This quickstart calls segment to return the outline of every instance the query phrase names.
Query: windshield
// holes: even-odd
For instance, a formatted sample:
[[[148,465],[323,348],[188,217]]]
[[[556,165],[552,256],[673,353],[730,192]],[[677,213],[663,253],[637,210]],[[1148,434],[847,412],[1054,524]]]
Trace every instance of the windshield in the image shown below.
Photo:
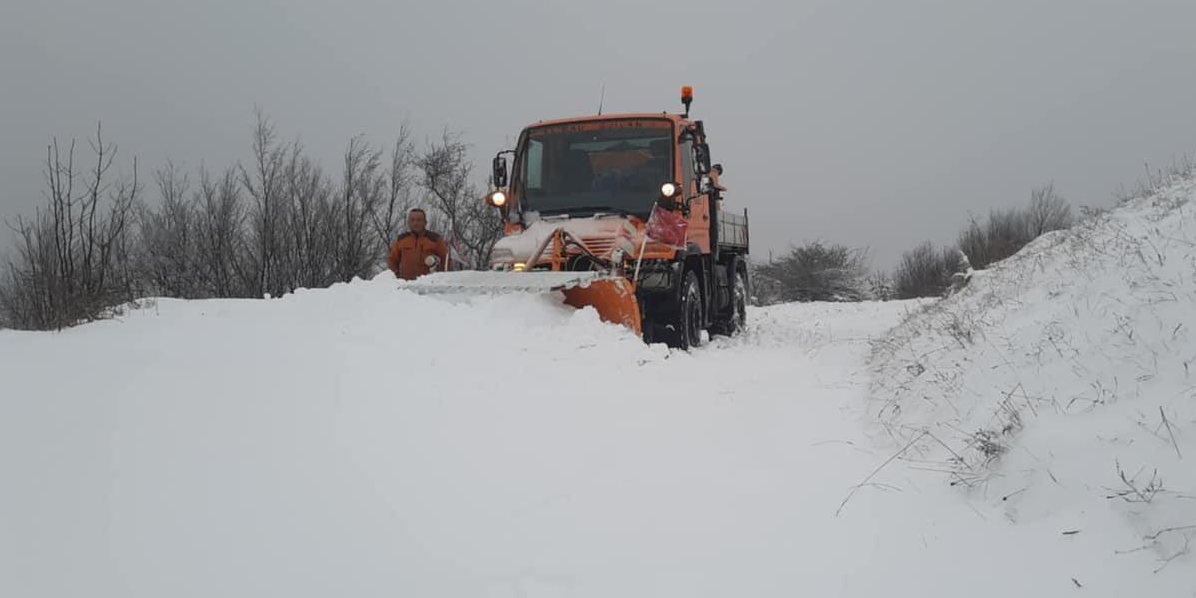
[[[673,181],[673,130],[671,121],[660,119],[635,119],[556,125],[529,129],[517,166],[523,209],[547,214],[616,211],[645,216],[650,211],[662,183]]]

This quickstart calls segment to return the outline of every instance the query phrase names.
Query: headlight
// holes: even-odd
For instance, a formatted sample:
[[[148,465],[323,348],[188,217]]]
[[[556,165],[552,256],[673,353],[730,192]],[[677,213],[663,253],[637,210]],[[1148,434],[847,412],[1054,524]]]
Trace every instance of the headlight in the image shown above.
[[[661,187],[661,195],[664,197],[672,197],[676,194],[677,188],[674,183],[668,182],[670,183],[664,183]]]
[[[503,192],[496,190],[485,197],[485,202],[490,205],[497,207],[502,207],[506,201],[506,197]]]

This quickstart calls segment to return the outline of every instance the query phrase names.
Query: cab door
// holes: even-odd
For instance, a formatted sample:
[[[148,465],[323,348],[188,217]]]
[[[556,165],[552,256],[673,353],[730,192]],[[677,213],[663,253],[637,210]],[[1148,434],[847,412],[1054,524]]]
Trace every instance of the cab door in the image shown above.
[[[693,198],[689,203],[689,212],[687,232],[687,242],[695,244],[703,254],[711,254],[710,224],[711,208],[708,194],[700,193],[700,182],[697,172],[697,158],[692,140],[687,138],[679,144],[682,189],[685,189],[685,199]]]

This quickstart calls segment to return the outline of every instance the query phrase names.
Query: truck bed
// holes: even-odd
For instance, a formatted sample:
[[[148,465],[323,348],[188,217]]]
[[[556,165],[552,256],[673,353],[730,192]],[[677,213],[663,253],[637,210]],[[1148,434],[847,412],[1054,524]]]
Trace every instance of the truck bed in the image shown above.
[[[748,217],[745,210],[743,214],[737,214],[722,210],[718,210],[718,245],[722,248],[741,250],[747,253],[749,245]]]

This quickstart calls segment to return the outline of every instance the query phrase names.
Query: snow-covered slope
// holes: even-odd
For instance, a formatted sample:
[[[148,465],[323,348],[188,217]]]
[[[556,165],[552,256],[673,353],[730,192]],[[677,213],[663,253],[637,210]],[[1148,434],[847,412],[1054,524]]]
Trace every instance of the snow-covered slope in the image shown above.
[[[1013,257],[980,274],[960,293],[918,312],[877,343],[872,411],[896,448],[913,443],[902,456],[912,467],[928,470],[969,492],[980,510],[1011,534],[1040,529],[1051,550],[1042,556],[1060,565],[1082,551],[1106,566],[1060,571],[1088,589],[1127,595],[1196,596],[1196,558],[1188,551],[1196,535],[1196,222],[1196,183],[1186,179],[1152,197],[1132,202],[1070,230],[1045,235]],[[977,537],[966,549],[983,550],[987,540]]]
[[[546,297],[513,296],[453,301],[401,292],[390,275],[264,301],[155,301],[112,320],[55,333],[0,332],[0,596],[908,596],[1191,596],[1196,590],[1196,562],[1183,551],[1196,517],[1194,385],[1192,224],[1189,185],[1069,233],[1044,238],[946,301],[787,305],[750,310],[748,331],[687,354],[645,345],[627,331]],[[984,438],[993,462],[968,442]]]

